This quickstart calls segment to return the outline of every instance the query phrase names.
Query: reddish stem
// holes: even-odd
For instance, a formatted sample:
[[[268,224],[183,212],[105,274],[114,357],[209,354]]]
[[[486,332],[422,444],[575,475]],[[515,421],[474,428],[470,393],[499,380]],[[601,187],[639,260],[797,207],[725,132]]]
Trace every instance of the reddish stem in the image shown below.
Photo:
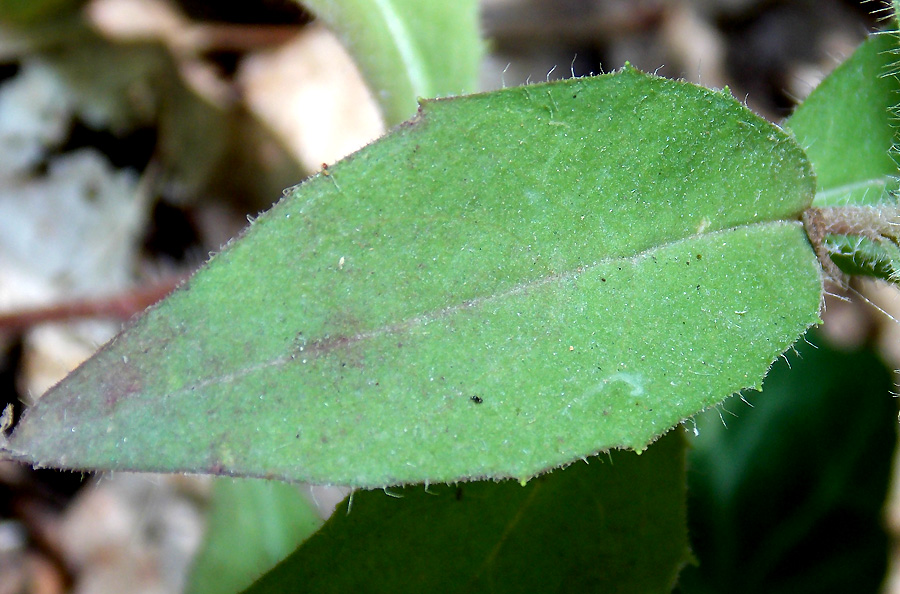
[[[34,326],[50,322],[60,322],[88,318],[99,318],[127,320],[164,298],[187,279],[186,275],[178,275],[159,280],[147,286],[139,287],[119,295],[75,300],[37,308],[25,309],[0,314],[0,332],[22,332]]]

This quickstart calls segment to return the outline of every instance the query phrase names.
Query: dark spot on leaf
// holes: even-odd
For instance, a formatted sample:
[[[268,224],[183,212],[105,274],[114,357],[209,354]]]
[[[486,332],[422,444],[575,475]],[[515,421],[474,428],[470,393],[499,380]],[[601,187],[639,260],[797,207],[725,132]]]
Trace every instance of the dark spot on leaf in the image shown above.
[[[601,282],[606,282],[606,279],[605,278],[601,278]]]
[[[109,409],[114,409],[120,400],[141,392],[142,388],[141,374],[136,367],[127,363],[123,363],[116,373],[108,376],[111,380],[102,384],[104,391],[104,402]]]
[[[701,254],[697,254],[696,257],[697,260],[701,260],[702,259],[702,255]]]
[[[483,403],[483,399],[476,395],[474,395],[470,398],[473,403],[478,404],[479,404]]]
[[[311,341],[307,343],[304,350],[310,355],[328,354],[336,350],[341,349],[355,342],[350,336],[342,336],[329,337],[317,340]]]

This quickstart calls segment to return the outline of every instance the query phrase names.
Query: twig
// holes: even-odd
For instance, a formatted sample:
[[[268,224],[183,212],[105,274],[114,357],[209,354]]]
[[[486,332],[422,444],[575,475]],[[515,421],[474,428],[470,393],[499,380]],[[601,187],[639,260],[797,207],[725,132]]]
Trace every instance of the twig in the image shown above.
[[[18,310],[7,313],[0,313],[0,332],[22,332],[34,326],[50,322],[60,322],[78,319],[95,318],[127,320],[164,298],[187,279],[188,275],[176,275],[156,281],[152,284],[134,289],[118,295],[103,297],[81,299],[35,308]]]

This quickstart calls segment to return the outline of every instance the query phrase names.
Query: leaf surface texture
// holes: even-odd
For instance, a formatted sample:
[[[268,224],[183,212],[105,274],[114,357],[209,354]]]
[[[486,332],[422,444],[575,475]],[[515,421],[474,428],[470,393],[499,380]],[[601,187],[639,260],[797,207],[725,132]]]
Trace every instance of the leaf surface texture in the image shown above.
[[[758,118],[728,95],[627,70],[620,73],[423,103],[418,116],[386,137],[299,186],[174,295],[147,314],[45,397],[24,417],[8,445],[19,457],[40,464],[70,467],[205,472],[373,487],[412,482],[511,477],[522,479],[609,448],[642,448],[682,420],[744,388],[757,388],[772,361],[817,320],[822,289],[821,270],[797,219],[815,195],[814,177],[800,147],[788,135]]]

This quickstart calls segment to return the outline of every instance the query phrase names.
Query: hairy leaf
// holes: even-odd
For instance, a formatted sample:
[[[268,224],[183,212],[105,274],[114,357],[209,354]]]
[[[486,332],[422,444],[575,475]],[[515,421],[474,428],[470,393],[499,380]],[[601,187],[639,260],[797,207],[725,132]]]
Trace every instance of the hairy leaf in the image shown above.
[[[894,51],[898,41],[894,34],[883,33],[872,36],[857,49],[854,54],[826,78],[797,109],[786,124],[796,135],[813,165],[817,175],[818,190],[814,203],[818,206],[878,204],[898,188],[898,166],[893,152],[896,142],[895,116],[893,110],[900,92],[900,81],[891,71],[898,58]]]
[[[900,84],[897,74],[897,35],[886,32],[872,36],[818,86],[786,123],[808,154],[817,174],[818,189],[814,204],[821,207],[834,206],[870,206],[888,220],[896,217],[896,195],[900,182],[896,150],[898,139],[896,123],[896,107]],[[872,231],[863,229],[859,236],[830,236],[828,245],[834,261],[845,273],[869,275],[896,282],[898,269],[897,248],[888,241],[871,242],[860,237],[871,237]]]
[[[608,448],[642,448],[675,424],[741,389],[758,387],[770,363],[817,320],[822,288],[821,271],[797,217],[814,195],[814,179],[802,151],[789,136],[754,115],[728,95],[626,69],[621,73],[424,103],[416,119],[304,184],[265,215],[180,291],[154,309],[41,400],[22,420],[8,446],[18,457],[43,465],[221,473],[367,486],[489,477],[523,478]]]

